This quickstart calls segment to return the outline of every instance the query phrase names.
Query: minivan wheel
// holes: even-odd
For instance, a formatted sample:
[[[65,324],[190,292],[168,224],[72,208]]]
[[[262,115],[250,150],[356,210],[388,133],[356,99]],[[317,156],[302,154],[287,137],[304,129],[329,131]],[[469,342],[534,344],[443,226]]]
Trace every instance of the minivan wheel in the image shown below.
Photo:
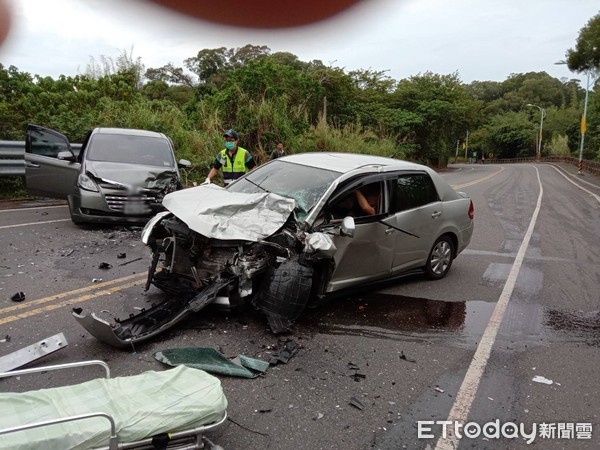
[[[424,269],[428,277],[435,280],[444,278],[447,274],[453,262],[454,248],[452,240],[447,236],[441,236],[434,244],[429,254],[427,262]]]

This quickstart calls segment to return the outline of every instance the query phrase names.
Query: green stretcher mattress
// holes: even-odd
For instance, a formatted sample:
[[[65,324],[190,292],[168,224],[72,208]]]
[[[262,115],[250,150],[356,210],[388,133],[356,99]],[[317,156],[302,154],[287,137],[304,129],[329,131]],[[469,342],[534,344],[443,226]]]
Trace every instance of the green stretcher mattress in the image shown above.
[[[181,366],[165,371],[149,371],[139,375],[93,380],[75,385],[18,393],[0,392],[0,428],[4,429],[27,424],[97,412],[106,413],[114,419],[119,443],[129,443],[164,433],[182,431],[218,422],[226,416],[227,401],[219,379],[202,370]],[[108,445],[110,434],[110,423],[100,416],[82,420],[68,422],[0,435],[0,448],[13,450],[66,449],[87,449]]]

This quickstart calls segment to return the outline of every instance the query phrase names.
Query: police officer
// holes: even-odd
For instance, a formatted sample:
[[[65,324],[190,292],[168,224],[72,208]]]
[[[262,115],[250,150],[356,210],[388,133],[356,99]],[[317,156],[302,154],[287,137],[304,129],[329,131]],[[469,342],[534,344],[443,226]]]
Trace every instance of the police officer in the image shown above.
[[[218,174],[219,169],[222,169],[224,182],[225,186],[254,168],[256,165],[249,151],[243,148],[238,146],[239,137],[236,131],[231,129],[224,132],[225,144],[225,148],[220,151],[216,158],[213,166],[203,184],[209,184],[212,178]]]

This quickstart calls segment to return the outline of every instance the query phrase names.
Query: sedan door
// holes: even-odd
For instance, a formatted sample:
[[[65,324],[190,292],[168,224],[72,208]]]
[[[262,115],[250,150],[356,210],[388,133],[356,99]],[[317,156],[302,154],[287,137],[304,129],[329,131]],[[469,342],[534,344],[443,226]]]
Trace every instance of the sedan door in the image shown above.
[[[337,249],[334,255],[335,267],[326,290],[330,292],[371,281],[381,279],[389,276],[394,255],[394,250],[396,238],[395,231],[379,222],[386,217],[387,213],[385,186],[382,175],[371,177],[353,183],[333,194],[326,207],[332,218],[331,225],[337,224],[343,217],[350,216],[354,217],[355,223],[354,237],[334,236],[334,243]],[[355,190],[376,194],[371,196],[372,204],[375,208],[375,214],[368,213],[359,206]]]
[[[388,191],[390,195],[390,215],[384,222],[397,229],[394,254],[392,265],[392,272],[396,274],[403,271],[424,266],[432,247],[440,232],[444,205],[441,201],[429,174],[422,172],[414,172],[412,173],[395,173],[388,177],[387,182]]]
[[[56,198],[67,198],[73,191],[81,164],[75,161],[75,156],[66,136],[56,131],[35,125],[28,124],[26,132],[26,150],[25,155],[26,177],[26,186],[28,191],[35,195]],[[59,159],[59,152],[69,151],[73,156],[72,160]]]

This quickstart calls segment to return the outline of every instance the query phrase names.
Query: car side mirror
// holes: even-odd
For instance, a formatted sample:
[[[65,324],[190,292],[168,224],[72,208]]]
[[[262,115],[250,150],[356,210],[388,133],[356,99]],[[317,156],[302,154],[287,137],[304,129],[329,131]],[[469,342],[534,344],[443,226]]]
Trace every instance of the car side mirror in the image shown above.
[[[340,236],[342,236],[353,237],[355,232],[355,222],[353,217],[349,216],[346,216],[342,221],[342,222],[340,230]]]
[[[178,162],[178,167],[181,168],[190,168],[192,165],[190,161],[185,159],[180,159]]]
[[[76,160],[76,156],[70,151],[60,151],[57,155],[57,159],[62,160],[73,162],[77,161]]]

